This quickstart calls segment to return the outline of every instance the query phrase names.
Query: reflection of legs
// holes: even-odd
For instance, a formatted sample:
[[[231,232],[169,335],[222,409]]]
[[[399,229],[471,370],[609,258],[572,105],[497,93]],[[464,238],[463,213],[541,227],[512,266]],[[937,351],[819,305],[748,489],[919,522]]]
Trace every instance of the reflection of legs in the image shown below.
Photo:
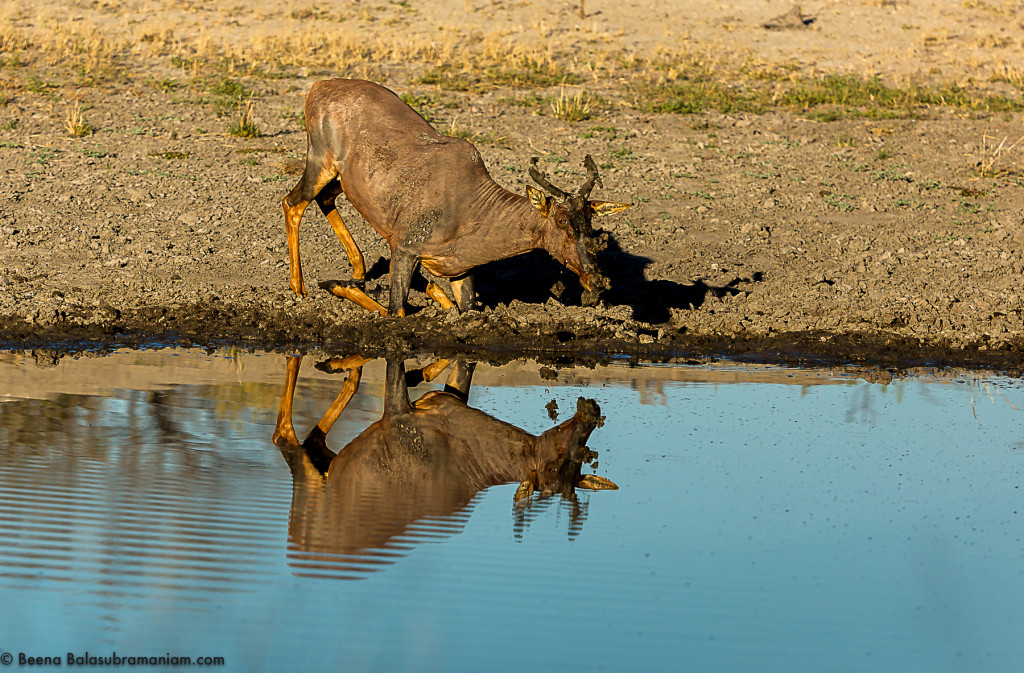
[[[332,427],[357,390],[361,376],[361,367],[370,360],[361,356],[354,355],[343,358],[334,358],[318,366],[324,371],[333,371],[350,370],[341,392],[318,423],[300,445],[308,449],[312,445],[323,446],[326,435]],[[295,433],[292,420],[293,397],[303,356],[288,357],[286,379],[273,439],[275,445],[296,447],[300,446]]]
[[[592,490],[618,490],[618,486],[607,478],[591,474],[581,476],[579,481],[576,485],[577,487]]]
[[[302,356],[288,357],[285,387],[282,395],[277,422],[273,435],[273,443],[279,447],[283,445],[295,447],[299,446],[292,423],[292,402],[299,369],[302,360]]]
[[[327,373],[335,373],[340,371],[358,369],[372,359],[359,355],[350,355],[343,358],[334,357],[316,364],[316,368]]]
[[[425,367],[406,372],[406,387],[414,387],[424,382],[430,382],[440,374],[444,369],[448,367],[451,361],[446,359],[440,359]]]
[[[328,220],[344,247],[352,267],[352,279],[358,282],[365,280],[365,268],[363,256],[350,232],[344,223],[336,207],[336,198],[342,191],[340,183],[336,177],[317,195],[316,200],[321,210]]]
[[[456,395],[464,402],[468,400],[468,394],[475,363],[468,363],[462,359],[457,359],[454,364],[445,384],[444,392]],[[406,385],[411,388],[425,381],[430,382],[443,372],[453,361],[446,359],[440,359],[425,367],[406,372]]]
[[[468,402],[468,396],[475,364],[459,358],[455,363],[446,382],[445,391],[456,395],[464,402]]]
[[[455,394],[463,400],[467,401],[473,371],[476,363],[468,363],[464,360],[457,359],[446,381],[444,392]],[[445,370],[453,361],[446,359],[439,359],[428,366],[407,372],[406,377],[406,386],[413,387],[423,382],[430,382]]]
[[[446,368],[449,366],[451,360],[441,359],[422,369],[423,375],[423,379],[428,382],[432,381],[435,378]]]
[[[343,385],[342,390],[317,424],[310,432],[303,444],[308,449],[311,445],[324,446],[326,436],[349,403],[357,390],[361,379],[361,364],[352,368]]]

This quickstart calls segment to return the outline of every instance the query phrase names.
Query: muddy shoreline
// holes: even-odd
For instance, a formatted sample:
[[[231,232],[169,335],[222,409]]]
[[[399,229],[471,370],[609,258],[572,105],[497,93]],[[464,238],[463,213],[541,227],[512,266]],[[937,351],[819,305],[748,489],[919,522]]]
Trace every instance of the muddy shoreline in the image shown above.
[[[1014,376],[1024,376],[1024,348],[1021,343],[999,350],[966,349],[888,334],[836,334],[823,331],[775,334],[770,336],[700,335],[680,334],[641,344],[635,332],[622,339],[622,326],[618,330],[569,322],[546,322],[525,327],[504,321],[489,310],[462,315],[447,324],[431,317],[383,318],[359,325],[330,323],[309,314],[296,322],[291,315],[272,316],[234,311],[228,306],[205,306],[164,313],[160,322],[178,325],[175,329],[154,329],[150,315],[126,315],[97,327],[74,327],[0,323],[0,349],[33,353],[42,367],[67,356],[129,348],[198,347],[213,349],[234,348],[252,352],[344,354],[360,353],[372,358],[400,354],[463,355],[498,365],[522,357],[553,364],[592,364],[616,361],[696,363],[722,361],[806,367],[851,367],[895,373],[924,368],[974,370]],[[251,327],[258,322],[267,326],[259,335]]]

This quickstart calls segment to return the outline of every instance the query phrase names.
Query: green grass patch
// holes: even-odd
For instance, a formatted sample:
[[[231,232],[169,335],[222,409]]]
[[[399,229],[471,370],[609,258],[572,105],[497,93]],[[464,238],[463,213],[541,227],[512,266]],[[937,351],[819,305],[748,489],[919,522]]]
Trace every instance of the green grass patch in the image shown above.
[[[29,155],[32,159],[33,163],[37,163],[44,166],[48,164],[55,154],[57,150],[55,148],[47,147],[39,147],[38,149],[29,153]]]
[[[522,88],[543,88],[567,84],[579,84],[584,81],[582,77],[566,69],[560,65],[552,63],[543,63],[529,56],[522,56],[506,66],[487,69],[482,72],[488,83],[498,86],[502,86]]]
[[[552,99],[550,96],[545,96],[535,92],[531,92],[520,96],[510,96],[500,98],[498,102],[505,105],[520,107],[541,108],[541,112],[550,106]]]
[[[717,110],[726,114],[739,112],[760,113],[766,109],[767,102],[737,89],[714,82],[678,81],[635,87],[631,94],[635,108],[648,112],[682,114],[699,114],[709,110]]]
[[[448,66],[440,66],[429,70],[419,77],[418,82],[425,84],[434,85],[444,90],[461,92],[475,90],[479,85],[481,79],[469,73],[455,70]]]
[[[507,63],[478,69],[470,72],[445,65],[432,68],[420,75],[417,82],[437,86],[443,90],[464,92],[468,91],[479,92],[498,87],[521,88],[544,88],[567,84],[579,84],[584,81],[581,76],[556,63],[543,63],[528,56],[524,56]]]
[[[244,154],[269,153],[280,154],[284,154],[288,151],[284,148],[266,147],[255,147],[253,148],[239,148],[235,150],[235,153]],[[296,155],[291,158],[302,158]]]
[[[870,178],[874,181],[902,181],[911,182],[911,179],[905,174],[906,167],[902,166],[890,166],[870,173]]]
[[[981,205],[976,203],[970,202],[963,198],[959,200],[958,211],[973,214],[978,214],[981,210]]]
[[[30,92],[44,95],[48,94],[50,90],[60,88],[55,84],[49,83],[31,74],[26,77],[26,87]]]
[[[824,122],[858,118],[877,119],[918,118],[925,107],[942,107],[979,112],[1024,112],[1024,102],[999,95],[981,93],[951,84],[936,87],[914,86],[889,86],[878,77],[863,77],[855,75],[828,75],[815,79],[776,82],[772,91],[752,80],[746,86],[728,83],[715,74],[699,73],[695,75],[685,74],[675,79],[632,86],[629,93],[634,108],[648,112],[683,114],[699,114],[713,109],[725,113],[746,113],[759,114],[773,107],[790,108],[801,112],[809,118]],[[855,146],[856,140],[845,136],[837,139],[838,146]]]
[[[427,121],[433,123],[437,121],[436,113],[442,107],[437,97],[425,94],[416,94],[407,92],[400,95],[400,98]]]
[[[856,207],[853,202],[853,197],[848,195],[838,195],[825,192],[822,195],[829,206],[842,212],[850,212],[856,209]]]
[[[188,152],[172,151],[166,152],[150,152],[147,156],[158,158],[162,158],[166,160],[182,160],[187,159],[190,155]]]

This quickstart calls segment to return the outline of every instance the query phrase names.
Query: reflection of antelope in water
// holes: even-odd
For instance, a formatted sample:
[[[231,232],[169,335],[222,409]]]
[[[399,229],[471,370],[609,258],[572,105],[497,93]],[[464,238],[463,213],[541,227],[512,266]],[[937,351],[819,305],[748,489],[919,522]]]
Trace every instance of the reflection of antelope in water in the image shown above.
[[[302,560],[294,564],[338,571],[369,571],[367,564],[389,562],[398,536],[448,535],[459,531],[467,516],[462,512],[479,491],[497,484],[520,482],[515,498],[520,512],[535,491],[561,494],[576,506],[574,488],[617,489],[611,481],[594,475],[581,476],[581,466],[597,457],[585,444],[591,433],[603,421],[596,401],[579,398],[575,416],[536,437],[466,404],[474,365],[457,360],[442,391],[431,391],[411,403],[407,387],[436,376],[450,363],[443,361],[407,374],[402,360],[388,359],[383,415],[336,454],[326,446],[326,436],[358,389],[364,358],[352,356],[317,365],[328,371],[349,370],[342,391],[304,441],[298,442],[292,423],[292,403],[302,357],[289,357],[286,382],[273,438],[292,470],[293,498],[289,529],[290,542],[301,551]]]

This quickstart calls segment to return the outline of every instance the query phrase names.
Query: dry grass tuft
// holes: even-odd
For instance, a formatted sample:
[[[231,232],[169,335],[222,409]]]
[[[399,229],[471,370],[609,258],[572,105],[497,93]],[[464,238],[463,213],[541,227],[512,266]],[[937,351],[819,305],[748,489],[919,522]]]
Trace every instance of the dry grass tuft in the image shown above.
[[[987,130],[983,135],[983,140],[980,158],[975,167],[977,174],[981,177],[992,178],[1004,176],[1013,173],[1015,169],[1002,166],[1007,156],[1017,148],[1024,140],[1024,136],[1007,146],[1008,136],[1004,136],[1001,140],[995,136],[990,136]]]
[[[74,107],[66,107],[64,126],[70,136],[75,137],[84,137],[93,133],[93,127],[85,121],[81,108],[80,103],[76,101]]]
[[[242,138],[256,138],[262,135],[261,131],[255,121],[254,106],[254,100],[250,97],[247,101],[240,102],[236,110],[236,115],[229,128],[229,135]]]
[[[1004,82],[1024,92],[1024,69],[1004,62],[999,64],[995,69],[990,79],[994,82]]]
[[[911,36],[910,54],[925,51],[935,63],[944,63],[946,51],[958,45],[971,45],[970,54],[958,56],[961,66],[978,59],[969,76],[946,75],[936,66],[901,83],[852,69],[828,73],[796,60],[780,61],[726,44],[673,37],[667,45],[625,46],[624,31],[605,31],[581,21],[581,29],[563,34],[547,19],[531,25],[538,35],[529,36],[526,26],[472,30],[458,23],[433,25],[436,30],[397,31],[386,28],[389,15],[415,15],[414,3],[397,0],[370,8],[354,3],[336,3],[332,8],[312,0],[292,0],[270,11],[216,3],[225,17],[273,17],[254,32],[213,31],[204,27],[191,30],[170,24],[150,0],[73,0],[81,16],[34,9],[39,4],[0,0],[0,69],[8,81],[55,99],[55,89],[68,83],[84,86],[141,81],[179,96],[211,94],[219,115],[237,115],[232,134],[260,133],[244,100],[254,90],[274,89],[273,81],[294,77],[328,76],[373,78],[389,84],[427,83],[437,92],[486,94],[497,89],[520,89],[525,95],[507,97],[573,123],[587,119],[612,105],[628,105],[647,112],[691,114],[711,110],[757,114],[772,108],[789,108],[822,121],[851,117],[892,118],[920,116],[934,106],[984,112],[1024,113],[1024,72],[1012,53],[1001,66],[993,49],[1009,49],[1021,42],[1020,37],[1004,37],[1001,29],[982,26],[974,37],[936,28]],[[958,0],[995,12],[1019,5],[1021,0]],[[193,27],[204,4],[197,0],[184,0],[185,24]],[[466,3],[474,13],[504,11],[483,0]],[[570,0],[564,8],[586,14],[582,0]],[[864,5],[893,6],[893,0],[857,0]],[[117,27],[97,14],[128,17]],[[218,85],[229,80],[246,91],[234,92]],[[979,67],[992,76],[987,82],[976,79]],[[253,80],[265,80],[268,86],[256,87]],[[895,0],[901,8],[910,0]]]
[[[569,122],[577,122],[586,120],[592,118],[591,96],[583,90],[578,91],[576,95],[566,98],[564,89],[560,91],[559,98],[553,101],[551,105],[552,114],[556,117]]]

